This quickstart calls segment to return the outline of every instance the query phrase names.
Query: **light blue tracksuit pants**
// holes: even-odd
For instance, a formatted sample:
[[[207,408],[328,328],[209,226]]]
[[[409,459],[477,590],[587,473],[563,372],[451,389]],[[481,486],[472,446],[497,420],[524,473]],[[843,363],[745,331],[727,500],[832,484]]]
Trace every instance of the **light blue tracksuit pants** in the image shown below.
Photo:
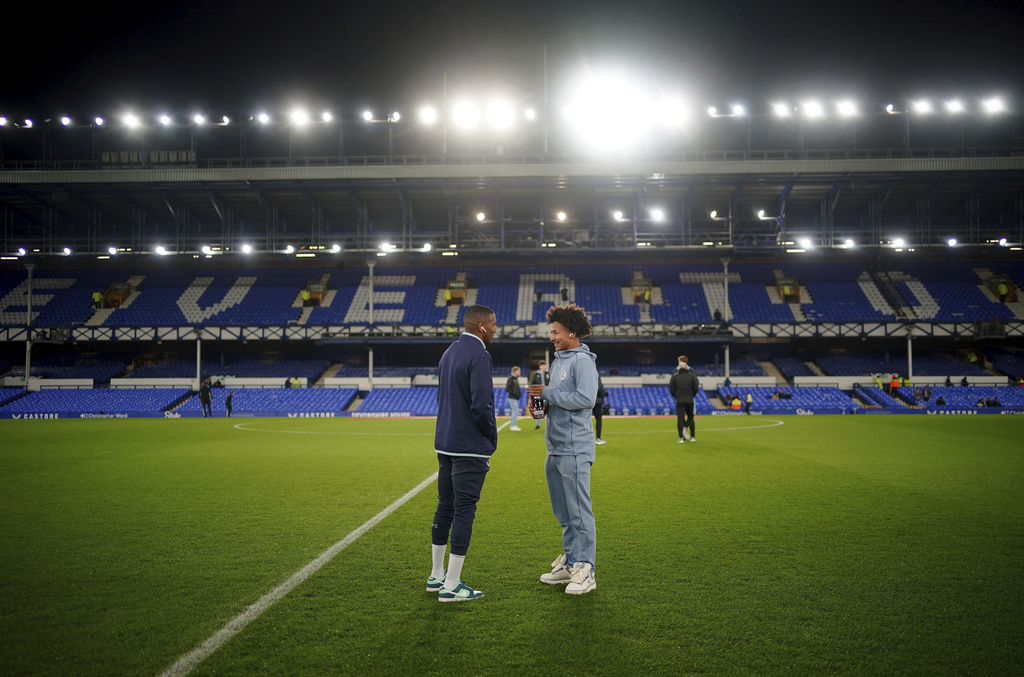
[[[510,406],[511,416],[510,427],[517,427],[517,419],[520,412],[519,406],[520,400],[518,399],[508,398],[508,402]]]
[[[563,531],[563,546],[567,556],[567,563],[570,567],[578,562],[586,562],[596,568],[596,526],[590,494],[590,477],[593,460],[585,456],[561,455],[547,455],[545,470],[553,512]]]

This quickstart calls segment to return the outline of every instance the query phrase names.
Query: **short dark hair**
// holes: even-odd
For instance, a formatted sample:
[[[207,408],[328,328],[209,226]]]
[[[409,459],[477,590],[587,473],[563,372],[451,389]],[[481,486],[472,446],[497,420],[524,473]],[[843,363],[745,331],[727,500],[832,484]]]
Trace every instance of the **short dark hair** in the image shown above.
[[[592,331],[592,327],[585,313],[585,309],[572,303],[562,306],[553,306],[547,311],[546,318],[548,323],[557,322],[581,339],[591,335]]]
[[[480,305],[474,305],[467,309],[464,316],[464,326],[467,331],[474,332],[477,327],[483,322],[487,320],[492,315],[494,315],[494,311],[488,307]]]

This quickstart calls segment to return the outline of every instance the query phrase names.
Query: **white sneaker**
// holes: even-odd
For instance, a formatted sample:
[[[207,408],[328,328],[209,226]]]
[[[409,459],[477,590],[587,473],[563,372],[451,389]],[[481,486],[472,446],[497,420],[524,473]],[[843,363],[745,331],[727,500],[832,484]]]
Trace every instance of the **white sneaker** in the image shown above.
[[[595,444],[600,445],[601,445],[608,443],[604,440],[600,438],[598,438],[595,440]]]
[[[680,444],[682,444],[685,442],[684,438],[680,437],[678,440],[679,445]]]
[[[516,426],[508,428],[511,431],[521,431],[521,428]]]
[[[562,553],[556,560],[552,562],[552,572],[543,574],[540,578],[541,582],[551,585],[564,585],[569,583],[572,576],[572,572],[566,564],[567,560],[566,554]]]
[[[689,441],[691,438],[688,428],[684,428],[683,433],[683,439]]]
[[[694,437],[692,437],[688,440],[691,442],[696,442],[696,438]]]
[[[573,568],[571,579],[566,589],[566,594],[584,594],[596,588],[596,581],[593,572],[592,564],[587,563],[577,563]]]

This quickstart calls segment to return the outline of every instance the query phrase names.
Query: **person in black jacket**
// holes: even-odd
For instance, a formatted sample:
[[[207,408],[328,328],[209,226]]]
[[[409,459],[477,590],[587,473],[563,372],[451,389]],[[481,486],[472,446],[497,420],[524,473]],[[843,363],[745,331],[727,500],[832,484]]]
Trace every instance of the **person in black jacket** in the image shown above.
[[[471,306],[464,314],[464,334],[444,352],[438,367],[438,411],[436,422],[434,447],[438,458],[438,501],[431,530],[432,552],[432,569],[425,589],[437,593],[440,602],[464,601],[478,599],[484,594],[468,586],[460,577],[470,541],[477,506],[486,475],[490,467],[489,460],[497,446],[491,357],[486,349],[496,333],[495,312],[484,306]],[[448,568],[444,570],[444,555],[450,538],[451,545]]]
[[[209,381],[205,380],[201,385],[199,392],[199,397],[202,407],[203,413],[203,417],[206,418],[208,413],[210,418],[212,418],[212,408],[211,404],[212,398]]]
[[[678,358],[678,369],[670,379],[670,391],[676,402],[677,412],[677,428],[679,436],[678,442],[683,443],[687,441],[695,442],[694,398],[699,390],[699,380],[695,373],[688,367],[688,357],[681,354]]]
[[[593,414],[595,421],[594,427],[596,439],[594,444],[601,445],[606,444],[606,441],[601,438],[603,409],[605,399],[608,394],[603,385],[602,379],[598,375],[598,388]]]
[[[550,375],[547,370],[547,365],[546,361],[540,361],[538,365],[538,369],[531,378],[530,385],[550,385]],[[535,430],[539,430],[541,426],[540,419],[535,419]]]
[[[227,417],[231,417],[233,402],[233,391],[227,395],[225,402],[226,409],[226,413]]]
[[[510,431],[519,431],[522,429],[517,426],[517,420],[520,410],[521,387],[519,383],[519,379],[521,371],[519,366],[514,366],[508,379],[505,386],[508,400],[511,412]]]

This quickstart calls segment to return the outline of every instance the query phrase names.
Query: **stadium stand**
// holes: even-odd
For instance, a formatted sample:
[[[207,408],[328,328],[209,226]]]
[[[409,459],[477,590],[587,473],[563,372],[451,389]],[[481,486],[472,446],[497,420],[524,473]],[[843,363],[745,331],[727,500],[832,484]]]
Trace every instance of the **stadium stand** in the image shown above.
[[[336,413],[346,411],[358,392],[351,388],[278,388],[215,388],[211,390],[211,407],[217,417],[225,414],[225,400],[229,392],[235,393],[232,400],[233,416],[300,413]],[[202,407],[197,395],[193,395],[173,410],[178,413],[201,415]]]
[[[7,414],[83,413],[88,414],[149,414],[168,410],[174,403],[190,394],[191,390],[178,388],[161,389],[157,388],[123,390],[115,389],[47,389],[34,392],[1,406],[0,412]]]
[[[724,403],[735,395],[744,403],[746,392],[751,393],[753,399],[752,410],[763,410],[803,408],[808,409],[840,409],[848,412],[852,412],[863,407],[836,387],[796,387],[792,388],[760,387],[734,388],[728,390],[719,389],[718,394]],[[771,395],[777,391],[791,394],[791,399],[772,399]]]
[[[367,413],[407,412],[414,416],[437,416],[437,387],[415,387],[413,388],[382,388],[371,391],[360,405],[358,412]]]

